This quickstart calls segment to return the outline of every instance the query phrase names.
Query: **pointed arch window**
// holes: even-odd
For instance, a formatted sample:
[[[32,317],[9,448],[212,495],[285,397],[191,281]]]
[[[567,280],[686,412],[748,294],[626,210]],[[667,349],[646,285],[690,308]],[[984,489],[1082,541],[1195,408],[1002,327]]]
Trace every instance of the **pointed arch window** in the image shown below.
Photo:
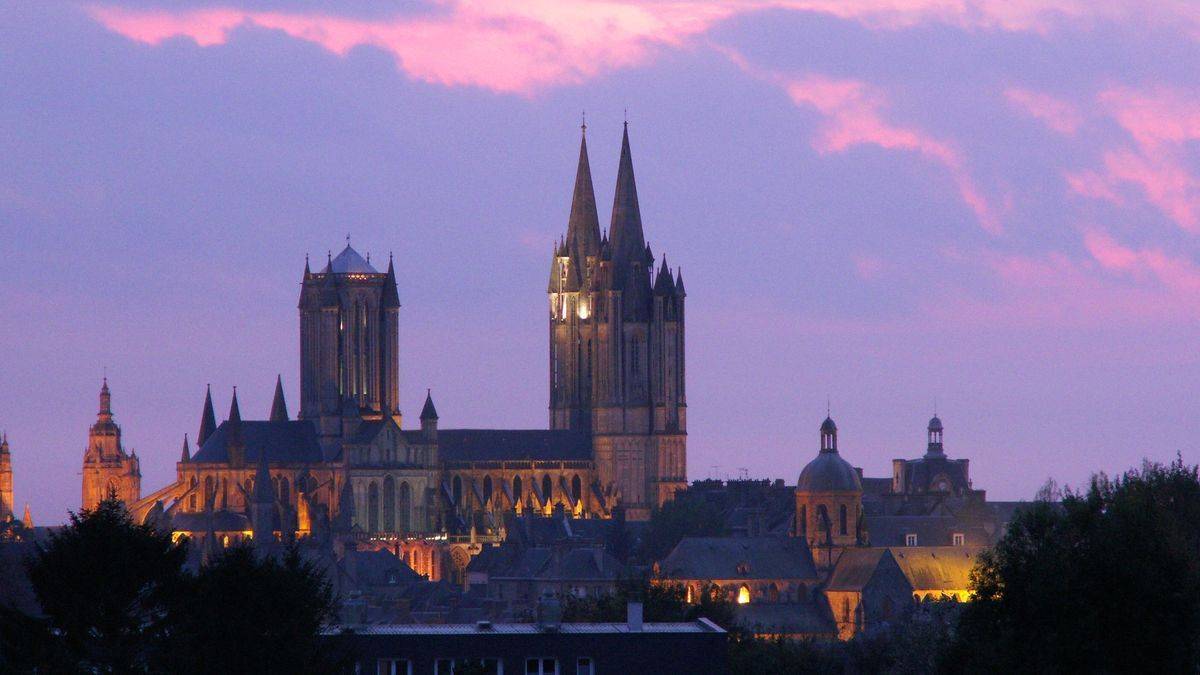
[[[384,478],[383,487],[383,530],[387,532],[393,532],[395,528],[395,487],[393,478],[390,475]]]
[[[379,530],[379,514],[380,506],[379,489],[377,483],[372,481],[369,485],[368,490],[368,531],[373,534]]]
[[[401,533],[407,533],[412,529],[410,516],[411,508],[411,492],[408,482],[401,482],[399,489],[398,509],[399,521],[399,529]]]
[[[513,478],[513,485],[512,489],[514,502],[520,502],[522,498],[522,481],[519,475]]]
[[[550,476],[547,474],[543,476],[542,483],[542,492],[547,504],[552,503],[552,481]]]
[[[490,476],[485,476],[483,482],[483,495],[485,506],[490,504],[493,490],[493,484]]]

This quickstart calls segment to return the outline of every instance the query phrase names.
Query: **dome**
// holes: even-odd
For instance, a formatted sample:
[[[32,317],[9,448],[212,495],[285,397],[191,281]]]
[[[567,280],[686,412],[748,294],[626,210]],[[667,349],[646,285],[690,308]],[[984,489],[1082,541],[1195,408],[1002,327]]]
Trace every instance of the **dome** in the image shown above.
[[[943,427],[942,423],[939,417],[935,415],[929,422],[928,429],[930,431],[942,431]]]
[[[821,426],[820,431],[823,433],[833,433],[837,431],[836,425],[832,419],[827,416]]]
[[[804,492],[862,492],[861,479],[854,467],[836,452],[822,452],[802,470],[798,481],[797,490]]]

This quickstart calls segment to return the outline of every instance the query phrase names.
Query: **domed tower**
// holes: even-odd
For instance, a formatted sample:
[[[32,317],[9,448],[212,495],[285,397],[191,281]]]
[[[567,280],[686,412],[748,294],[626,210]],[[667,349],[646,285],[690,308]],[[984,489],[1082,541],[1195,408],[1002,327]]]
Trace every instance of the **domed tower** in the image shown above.
[[[927,434],[928,438],[927,445],[926,458],[945,458],[942,438],[943,430],[943,426],[939,417],[935,414],[930,420],[927,429]]]
[[[860,541],[860,521],[862,510],[862,483],[858,471],[848,462],[840,457],[837,446],[837,426],[828,416],[820,427],[820,449],[817,457],[807,464],[800,474],[796,490],[796,536],[805,537],[812,546],[843,546],[854,545]]]

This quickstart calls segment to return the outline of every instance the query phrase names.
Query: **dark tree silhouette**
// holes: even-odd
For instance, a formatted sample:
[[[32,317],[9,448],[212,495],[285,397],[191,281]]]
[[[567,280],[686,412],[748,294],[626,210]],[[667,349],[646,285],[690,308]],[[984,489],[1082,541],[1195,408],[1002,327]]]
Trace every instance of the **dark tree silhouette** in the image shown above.
[[[163,670],[178,673],[314,673],[335,671],[342,662],[322,649],[318,637],[322,625],[333,618],[334,608],[332,593],[321,571],[304,560],[294,547],[279,556],[263,556],[248,545],[228,549],[187,580],[170,609],[170,649],[164,655]]]
[[[166,609],[173,594],[179,592],[186,547],[173,544],[169,535],[156,532],[153,528],[134,524],[120,501],[110,497],[93,508],[70,516],[70,523],[37,550],[28,562],[28,576],[44,617],[25,617],[15,610],[5,612],[2,641],[11,642],[3,652],[16,670],[27,664],[37,665],[52,654],[55,664],[73,670],[96,672],[138,672],[147,670],[164,635]]]
[[[999,544],[984,555],[972,578],[978,599],[965,607],[947,669],[967,671],[1114,672],[1195,672],[1200,669],[1200,486],[1196,467],[1185,466],[1179,458],[1168,466],[1148,463],[1113,480],[1101,474],[1095,477],[1085,493],[1066,492],[1061,506],[1044,502],[1016,516]]]

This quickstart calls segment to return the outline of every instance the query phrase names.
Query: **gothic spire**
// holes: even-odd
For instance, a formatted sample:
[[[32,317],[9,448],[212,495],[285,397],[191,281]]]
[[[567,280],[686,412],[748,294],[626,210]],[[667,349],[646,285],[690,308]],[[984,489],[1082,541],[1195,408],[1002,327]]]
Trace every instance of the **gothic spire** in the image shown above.
[[[581,264],[586,257],[598,255],[600,246],[600,235],[597,210],[586,144],[586,124],[582,128],[580,151],[567,232],[567,246],[571,256],[577,260],[577,264]]]
[[[28,503],[26,503],[22,520],[22,523],[25,528],[31,530],[34,528],[33,519],[32,519],[30,507]]]
[[[396,308],[400,306],[398,294],[397,282],[393,263],[391,255],[389,253],[389,262],[383,289],[381,303],[384,308]]]
[[[241,420],[240,411],[237,396],[236,385],[233,389],[233,393],[228,420],[232,424],[240,424]]]
[[[206,385],[206,394],[198,436],[197,447],[202,447],[209,437],[216,429],[215,415],[211,395],[211,387]]]
[[[682,276],[682,270],[681,266],[677,268],[677,276],[675,285],[676,287],[676,294],[680,297],[686,297],[686,293]]]
[[[187,434],[185,432],[185,437],[183,443],[181,457],[181,462],[186,463],[190,461],[190,451]]]
[[[289,418],[286,406],[281,380],[281,375],[277,375],[277,380],[272,407],[269,418],[271,422],[286,422]]]
[[[626,270],[643,256],[645,244],[630,148],[627,121],[623,133],[621,152],[609,234],[616,268],[614,278],[618,284],[626,281]]]

